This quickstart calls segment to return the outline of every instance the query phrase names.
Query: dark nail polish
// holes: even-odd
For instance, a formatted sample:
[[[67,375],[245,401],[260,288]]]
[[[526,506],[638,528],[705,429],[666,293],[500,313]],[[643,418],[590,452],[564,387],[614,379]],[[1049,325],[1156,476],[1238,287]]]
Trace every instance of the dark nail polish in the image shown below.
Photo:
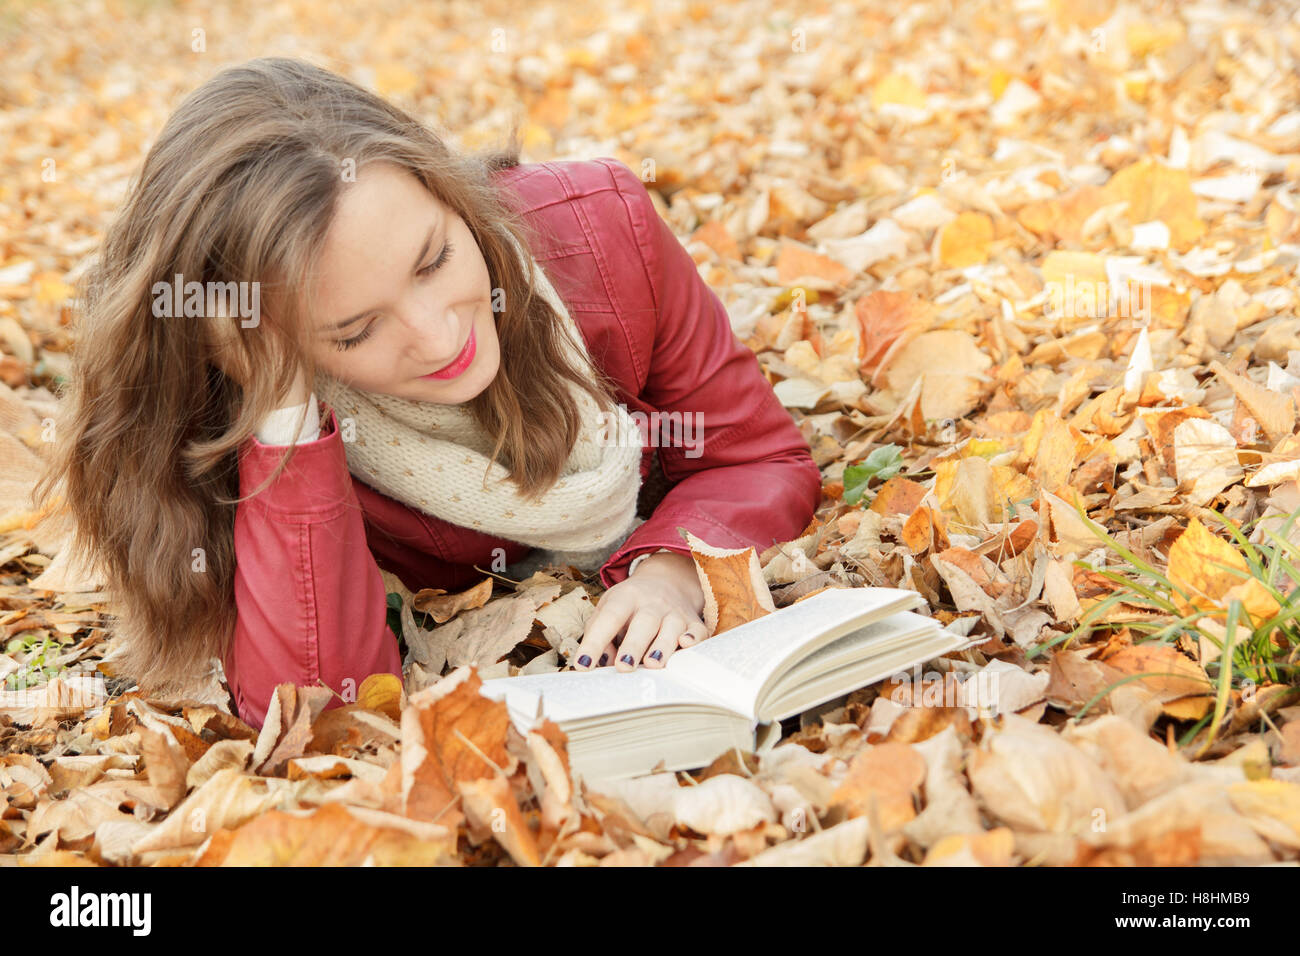
[[[598,662],[598,666],[604,666],[607,662],[608,658],[608,654],[602,654]]]
[[[662,659],[662,652],[658,650],[654,650],[649,656],[656,661]]]
[[[591,662],[591,658],[587,655],[584,654],[579,657],[577,663],[582,667],[586,667],[590,666]]]
[[[631,665],[635,663],[631,655],[625,654],[620,658],[621,662]]]

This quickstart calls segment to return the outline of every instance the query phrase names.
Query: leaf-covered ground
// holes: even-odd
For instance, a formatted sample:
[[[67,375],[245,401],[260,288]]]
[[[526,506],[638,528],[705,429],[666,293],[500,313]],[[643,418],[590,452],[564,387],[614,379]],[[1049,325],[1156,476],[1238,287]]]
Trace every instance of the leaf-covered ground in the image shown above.
[[[1300,697],[1296,680],[1299,537],[1284,521],[1300,509],[1298,265],[1300,261],[1300,31],[1291,4],[1030,2],[1012,4],[834,3],[796,14],[757,2],[620,4],[605,11],[559,4],[444,3],[355,12],[318,4],[6,3],[0,13],[0,394],[0,666],[0,860],[57,864],[437,863],[600,864],[1245,864],[1300,859]],[[909,696],[875,686],[786,725],[787,739],[762,757],[731,753],[698,774],[655,774],[595,790],[570,773],[563,737],[552,724],[523,738],[476,688],[484,674],[553,667],[582,615],[584,584],[560,568],[517,591],[488,584],[465,596],[405,595],[393,618],[408,640],[427,640],[411,611],[452,622],[417,674],[368,680],[355,703],[324,711],[328,689],[283,686],[260,734],[232,717],[216,672],[186,700],[144,699],[102,659],[113,649],[108,597],[65,559],[66,521],[33,511],[26,494],[41,466],[72,344],[70,294],[158,128],[180,96],[224,65],[271,53],[303,56],[357,78],[472,147],[497,140],[513,116],[525,117],[526,160],[615,156],[639,172],[808,437],[825,475],[823,504],[805,534],[760,556],[778,606],[824,586],[880,584],[915,588],[947,626],[988,639],[931,665]]]

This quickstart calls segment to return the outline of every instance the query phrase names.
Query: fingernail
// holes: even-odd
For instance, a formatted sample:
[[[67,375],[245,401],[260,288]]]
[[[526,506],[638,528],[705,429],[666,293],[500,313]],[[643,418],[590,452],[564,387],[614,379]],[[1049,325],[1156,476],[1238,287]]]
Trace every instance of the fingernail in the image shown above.
[[[658,650],[654,650],[649,656],[653,659],[657,661],[662,658],[662,652]]]
[[[602,654],[598,662],[598,666],[604,666],[607,662],[608,658],[608,654]]]
[[[587,655],[584,654],[579,657],[577,663],[582,667],[586,667],[590,666],[591,662],[591,658]]]
[[[635,663],[633,659],[630,654],[624,654],[620,659],[621,662],[631,665]]]

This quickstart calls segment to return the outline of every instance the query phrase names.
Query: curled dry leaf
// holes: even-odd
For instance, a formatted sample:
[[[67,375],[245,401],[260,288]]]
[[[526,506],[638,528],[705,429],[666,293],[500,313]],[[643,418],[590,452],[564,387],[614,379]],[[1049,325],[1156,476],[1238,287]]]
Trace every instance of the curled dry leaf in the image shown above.
[[[401,771],[403,812],[413,819],[431,821],[454,829],[463,816],[457,805],[461,797],[459,783],[500,773],[513,774],[518,760],[506,750],[506,736],[510,722],[505,702],[490,700],[480,694],[482,682],[472,667],[461,667],[434,685],[411,696],[402,715]]]
[[[682,527],[678,531],[690,547],[705,598],[702,619],[713,636],[772,612],[776,609],[754,548],[728,549],[711,546]]]
[[[493,587],[493,578],[487,577],[473,587],[463,591],[451,594],[441,589],[423,589],[413,595],[410,602],[413,609],[431,615],[437,624],[443,624],[463,610],[483,607],[491,598]]]

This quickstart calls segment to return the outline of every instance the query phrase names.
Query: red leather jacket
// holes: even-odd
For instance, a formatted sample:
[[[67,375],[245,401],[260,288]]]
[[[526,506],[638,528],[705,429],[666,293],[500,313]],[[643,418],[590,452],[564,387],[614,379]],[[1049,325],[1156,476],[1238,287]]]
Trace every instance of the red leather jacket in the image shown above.
[[[620,387],[616,397],[631,412],[702,412],[703,440],[696,448],[658,447],[659,461],[669,489],[650,515],[599,570],[605,588],[623,580],[633,557],[663,548],[690,553],[675,529],[681,525],[713,546],[758,548],[796,537],[807,526],[820,500],[821,476],[806,441],[767,383],[752,352],[734,336],[725,307],[700,277],[695,263],[658,214],[640,178],[615,159],[523,164],[495,174],[507,197],[537,229],[544,247],[532,249],[579,327],[591,355]],[[223,663],[240,719],[260,728],[277,683],[325,684],[350,700],[366,675],[383,671],[401,676],[398,642],[386,623],[386,591],[378,568],[394,572],[412,590],[430,586],[455,591],[477,582],[499,547],[510,564],[530,553],[530,547],[449,523],[384,496],[349,473],[336,417],[326,406],[320,439],[298,445],[284,473],[262,493],[238,506],[235,523],[237,625]],[[240,451],[241,498],[267,478],[285,449],[249,438]],[[656,448],[643,451],[641,474],[648,475]]]

